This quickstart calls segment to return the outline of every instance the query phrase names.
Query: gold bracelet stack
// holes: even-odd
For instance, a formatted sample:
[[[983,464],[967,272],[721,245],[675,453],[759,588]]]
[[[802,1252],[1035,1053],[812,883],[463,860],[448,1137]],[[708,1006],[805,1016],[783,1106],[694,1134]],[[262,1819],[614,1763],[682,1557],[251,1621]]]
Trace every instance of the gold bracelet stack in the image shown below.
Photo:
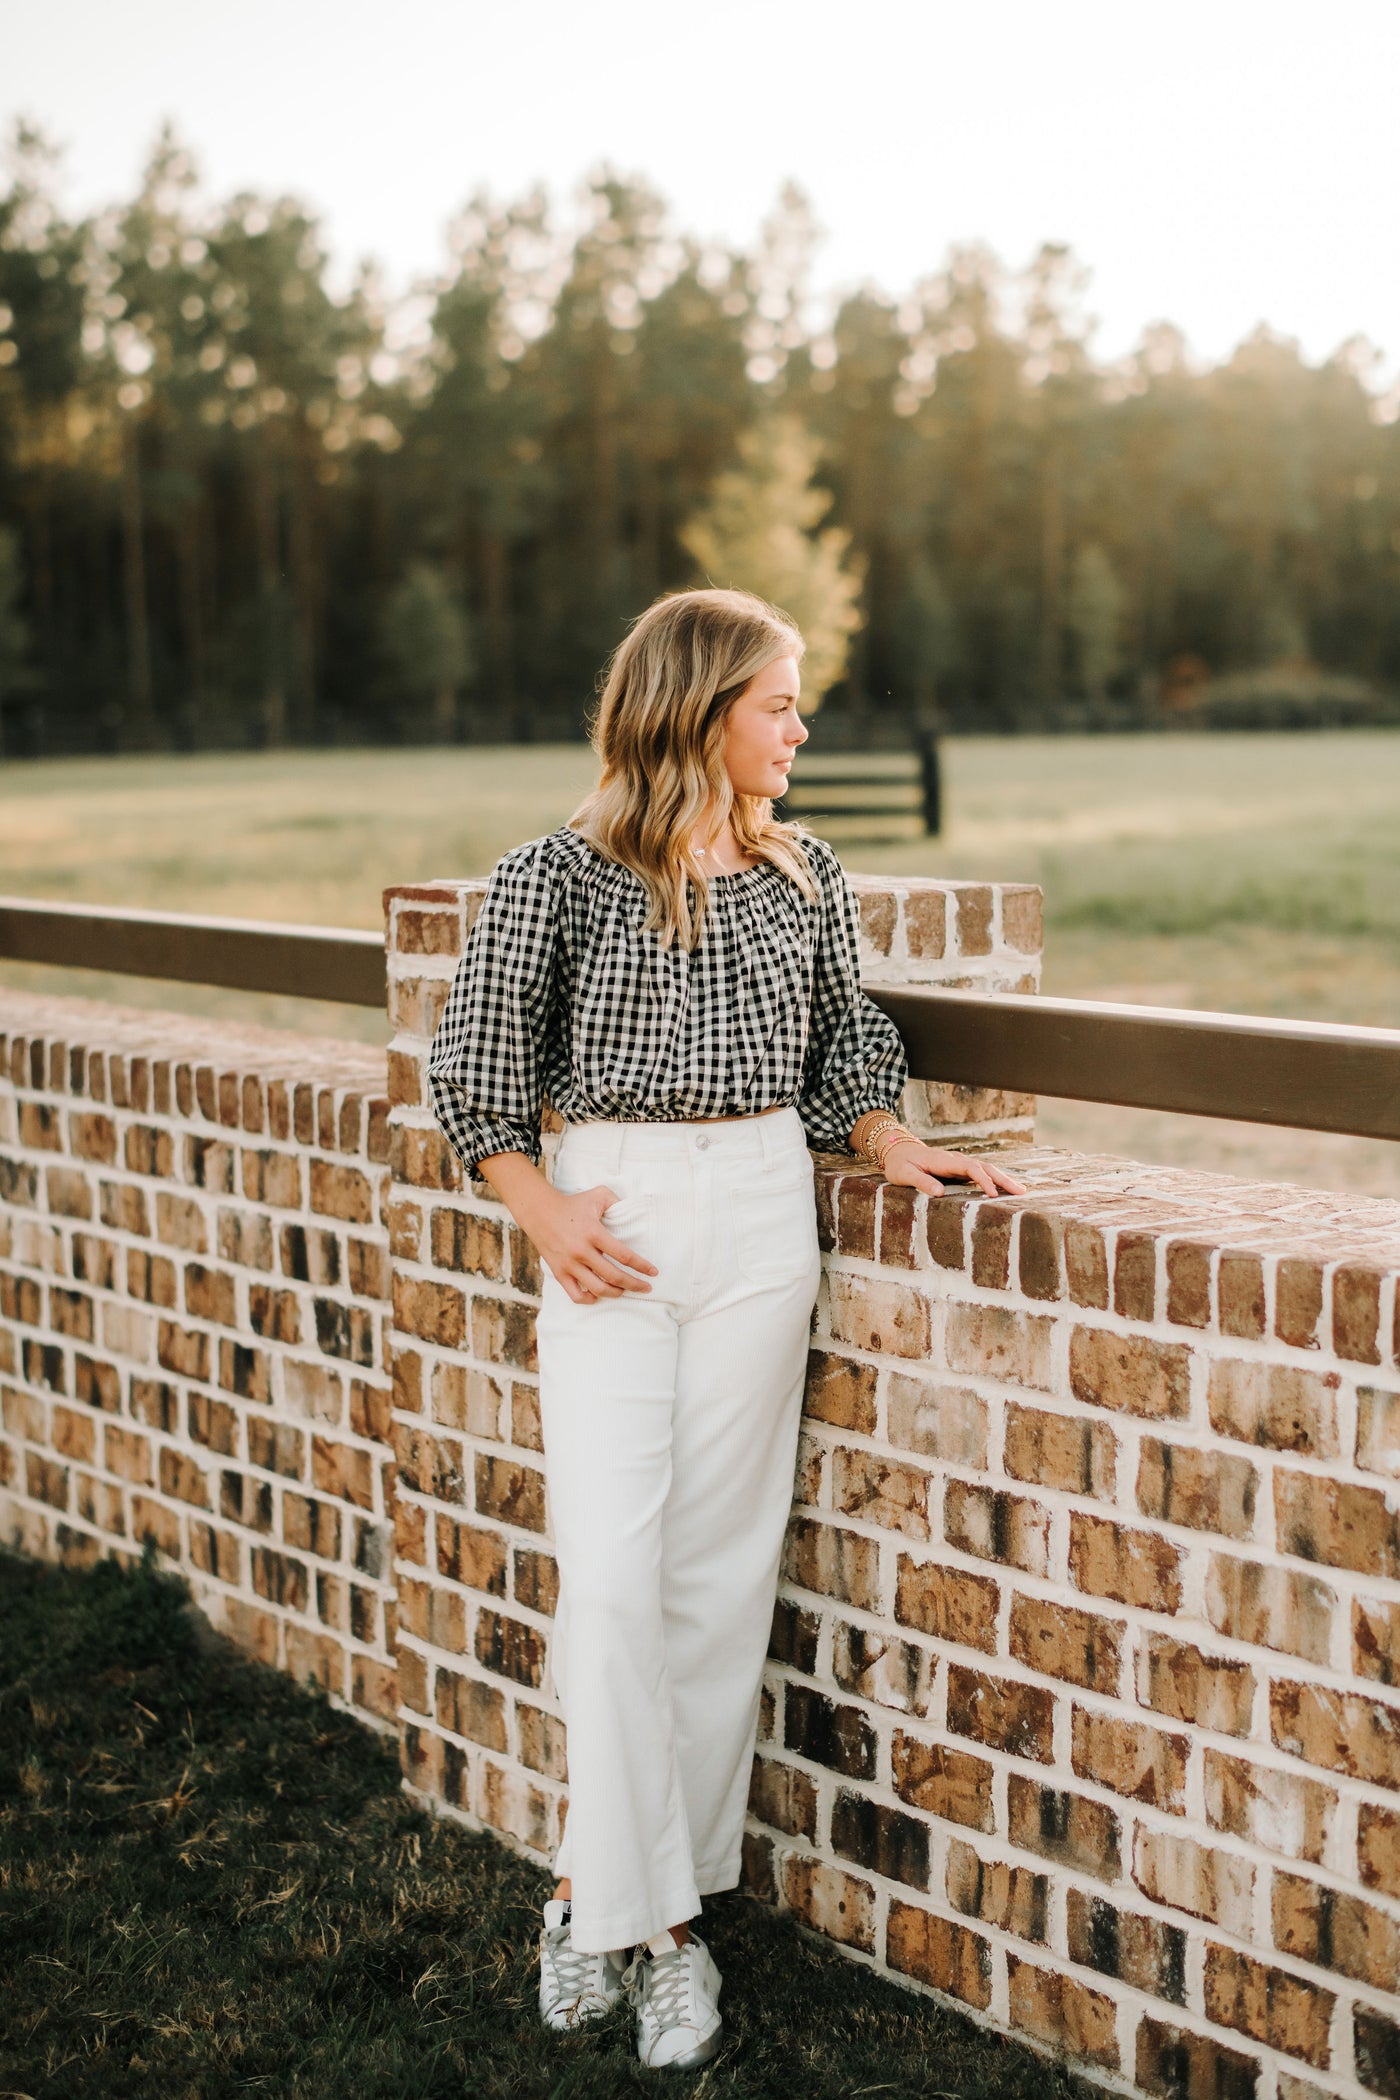
[[[881,1115],[869,1125],[862,1141],[861,1150],[869,1161],[885,1172],[885,1159],[896,1144],[907,1140],[918,1142],[914,1135],[901,1125],[897,1118],[886,1112]]]

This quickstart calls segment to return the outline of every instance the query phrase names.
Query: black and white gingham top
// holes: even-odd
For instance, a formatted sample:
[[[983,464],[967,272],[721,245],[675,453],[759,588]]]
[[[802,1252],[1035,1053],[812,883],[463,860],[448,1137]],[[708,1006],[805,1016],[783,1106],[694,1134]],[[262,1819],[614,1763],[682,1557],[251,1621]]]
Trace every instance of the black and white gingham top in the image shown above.
[[[820,891],[815,905],[771,862],[711,879],[709,915],[701,942],[690,953],[643,930],[648,896],[636,874],[600,855],[566,825],[505,855],[494,868],[431,1047],[427,1074],[434,1114],[466,1167],[509,1149],[540,1159],[539,1117],[544,1094],[565,1122],[692,1120],[796,1104],[812,1146],[845,1150],[857,1117],[874,1108],[897,1110],[908,1073],[901,1040],[893,1024],[859,988],[855,897],[833,849],[819,837],[802,836]]]

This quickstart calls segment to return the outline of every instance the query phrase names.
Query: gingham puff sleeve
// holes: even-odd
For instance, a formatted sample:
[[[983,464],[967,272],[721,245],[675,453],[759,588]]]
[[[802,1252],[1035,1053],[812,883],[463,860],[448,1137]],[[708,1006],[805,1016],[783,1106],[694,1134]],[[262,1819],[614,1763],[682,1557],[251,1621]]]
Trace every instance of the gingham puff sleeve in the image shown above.
[[[848,1151],[850,1131],[861,1116],[875,1108],[897,1113],[909,1074],[901,1037],[891,1019],[862,992],[859,975],[858,912],[855,896],[836,853],[828,843],[810,835],[803,840],[822,894],[809,1017],[808,1047],[801,1094],[796,1105],[812,1146]]]
[[[539,839],[506,853],[492,872],[482,906],[469,935],[428,1057],[428,1083],[434,1115],[469,1173],[485,1156],[517,1150],[539,1164],[545,1038],[553,1000],[558,928],[556,870],[547,839]]]

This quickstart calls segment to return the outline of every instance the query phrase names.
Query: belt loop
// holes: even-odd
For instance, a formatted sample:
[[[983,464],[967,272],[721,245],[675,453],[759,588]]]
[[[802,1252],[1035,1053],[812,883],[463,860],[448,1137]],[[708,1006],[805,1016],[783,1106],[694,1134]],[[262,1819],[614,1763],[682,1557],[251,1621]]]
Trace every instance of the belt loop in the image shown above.
[[[778,1152],[778,1130],[774,1127],[783,1121],[781,1112],[775,1115],[760,1116],[757,1120],[762,1142],[763,1161],[765,1165],[771,1164]]]

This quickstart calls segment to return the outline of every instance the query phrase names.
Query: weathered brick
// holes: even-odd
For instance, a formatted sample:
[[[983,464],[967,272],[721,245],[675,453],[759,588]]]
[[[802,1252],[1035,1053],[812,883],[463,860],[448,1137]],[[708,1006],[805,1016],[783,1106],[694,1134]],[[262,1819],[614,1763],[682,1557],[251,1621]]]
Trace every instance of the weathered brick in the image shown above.
[[[287,1478],[299,1479],[304,1476],[306,1464],[306,1440],[303,1432],[291,1425],[256,1417],[248,1421],[248,1457],[251,1464],[263,1470],[277,1473]]]
[[[1185,1344],[1160,1342],[1146,1337],[1117,1335],[1102,1329],[1075,1327],[1070,1338],[1070,1385],[1076,1397],[1082,1401],[1146,1419],[1185,1418],[1189,1407],[1189,1349]]]
[[[952,1908],[1023,1940],[1045,1944],[1049,1886],[1048,1877],[1016,1864],[985,1860],[969,1845],[956,1839],[948,1847],[945,1882],[947,1898]]]
[[[830,1847],[837,1856],[884,1877],[921,1890],[929,1888],[929,1829],[924,1821],[877,1802],[864,1794],[838,1787],[832,1806],[830,1826]]]
[[[1186,1738],[1169,1735],[1147,1725],[1126,1720],[1118,1715],[1075,1706],[1072,1717],[1072,1764],[1076,1775],[1129,1797],[1177,1813],[1184,1812],[1189,1743]]]
[[[283,1498],[283,1539],[288,1546],[325,1558],[339,1558],[341,1523],[339,1510],[332,1504],[289,1491]]]
[[[363,1224],[372,1222],[375,1214],[374,1183],[363,1170],[333,1161],[315,1158],[309,1162],[309,1202],[312,1211],[351,1223]]]
[[[1065,1223],[1060,1217],[1027,1210],[1021,1213],[1018,1237],[1018,1279],[1022,1294],[1035,1300],[1054,1301],[1065,1294],[1064,1255]]]
[[[784,1548],[783,1572],[785,1579],[798,1586],[871,1611],[879,1610],[879,1548],[876,1540],[839,1527],[806,1518],[795,1518],[789,1523]]]
[[[1362,1597],[1352,1600],[1352,1666],[1356,1676],[1392,1687],[1400,1686],[1400,1601],[1386,1601]]]
[[[94,1206],[92,1184],[82,1169],[56,1165],[47,1166],[45,1177],[48,1210],[54,1215],[88,1219],[92,1217]],[[33,1203],[36,1192],[35,1169],[21,1170],[17,1164],[0,1158],[0,1201]],[[20,1193],[21,1180],[27,1188],[27,1195]],[[116,1185],[108,1183],[103,1187],[115,1190]],[[114,1224],[116,1220],[103,1218],[105,1223]]]
[[[298,1611],[305,1611],[309,1595],[307,1572],[303,1563],[270,1547],[258,1546],[252,1549],[250,1562],[252,1585],[257,1594],[272,1603]]]
[[[1059,1490],[1110,1499],[1115,1487],[1116,1441],[1112,1425],[1099,1419],[1057,1414],[1012,1402],[1007,1406],[1003,1463],[1006,1473],[1015,1479]]]
[[[533,1627],[485,1607],[478,1611],[474,1650],[477,1660],[488,1670],[537,1690],[542,1682],[544,1665],[544,1645],[542,1637]]]
[[[1069,1565],[1073,1582],[1082,1592],[1150,1610],[1175,1612],[1181,1604],[1183,1550],[1159,1534],[1134,1529],[1081,1511],[1071,1512]]]
[[[1012,1843],[1102,1880],[1115,1880],[1120,1872],[1121,1828],[1117,1814],[1103,1803],[1046,1785],[1028,1776],[1013,1772],[1008,1779],[1008,1833]]]
[[[1373,2008],[1357,2005],[1353,2011],[1353,2046],[1357,2072],[1363,2086],[1387,2100],[1400,2100],[1400,2023]]]
[[[1336,1791],[1320,1781],[1207,1747],[1204,1754],[1205,1811],[1212,1827],[1289,1858],[1322,1863],[1339,1801]]]
[[[946,1745],[926,1742],[897,1728],[893,1731],[891,1755],[893,1788],[901,1798],[931,1816],[985,1832],[994,1829],[992,1794],[993,1767],[986,1761]]]
[[[1187,1240],[1169,1241],[1166,1250],[1167,1295],[1166,1316],[1169,1323],[1201,1329],[1211,1326],[1211,1266],[1213,1249],[1210,1245]]]
[[[1113,1305],[1118,1315],[1131,1320],[1150,1322],[1155,1316],[1155,1281],[1157,1242],[1154,1236],[1145,1232],[1126,1231],[1119,1234],[1115,1249]]]
[[[836,1273],[830,1277],[830,1316],[832,1332],[837,1339],[864,1350],[909,1358],[927,1358],[931,1343],[930,1307],[927,1298],[907,1284]]]
[[[869,1953],[874,1951],[874,1898],[869,1885],[815,1858],[791,1854],[783,1863],[783,1893],[788,1906],[802,1923],[834,1940]]]
[[[1290,1872],[1276,1871],[1272,1881],[1271,1910],[1274,1943],[1280,1952],[1333,1971],[1382,1992],[1394,1991],[1400,1981],[1400,1922],[1363,1899],[1342,1890],[1336,1890]]]
[[[804,1404],[804,1413],[837,1427],[865,1435],[873,1435],[876,1424],[876,1367],[817,1348],[809,1353]]]
[[[188,1395],[187,1413],[188,1431],[190,1439],[224,1456],[233,1456],[238,1448],[239,1416],[237,1411],[223,1402],[203,1393],[192,1391]]]
[[[1232,1658],[1210,1656],[1192,1645],[1165,1634],[1149,1633],[1140,1656],[1138,1694],[1140,1702],[1167,1716],[1215,1731],[1243,1737],[1249,1733],[1255,1690],[1255,1675],[1249,1664]]]
[[[948,1670],[948,1731],[1007,1753],[1045,1763],[1052,1762],[1054,1695],[1047,1688],[1001,1679],[953,1663]]]
[[[1361,1385],[1358,1389],[1357,1466],[1392,1479],[1400,1479],[1400,1393]]]
[[[1205,1952],[1204,1980],[1206,2017],[1216,2024],[1234,2030],[1285,2055],[1325,2069],[1330,2061],[1329,2032],[1335,1994],[1231,1948],[1208,1942]]]
[[[285,1358],[281,1365],[284,1400],[289,1410],[303,1418],[328,1423],[339,1423],[343,1418],[345,1403],[345,1375],[332,1365]]]
[[[443,1575],[467,1588],[495,1596],[504,1596],[506,1588],[507,1562],[505,1542],[498,1534],[450,1519],[439,1511],[435,1522],[436,1558],[438,1569]]]
[[[1132,1867],[1133,1880],[1149,1899],[1222,1927],[1240,1937],[1250,1937],[1255,1868],[1247,1858],[1215,1848],[1206,1847],[1187,1835],[1137,1826]]]
[[[852,1172],[841,1176],[835,1188],[836,1220],[835,1246],[838,1253],[859,1259],[874,1260],[876,1250],[876,1217],[881,1178],[872,1170]]]
[[[1063,2054],[1115,2071],[1119,2066],[1115,2001],[1107,1995],[1088,1988],[1065,1974],[1040,1968],[1008,1954],[1009,2008],[1012,2026],[1033,2035]]]
[[[544,1474],[514,1461],[478,1452],[474,1462],[476,1509],[483,1515],[529,1530],[543,1532],[546,1526]]]
[[[748,1802],[749,1812],[772,1828],[816,1842],[817,1790],[811,1776],[794,1766],[772,1759],[757,1757],[751,1769]]]
[[[988,1443],[988,1403],[970,1389],[941,1382],[931,1376],[926,1379],[893,1372],[889,1378],[887,1398],[887,1440],[900,1448],[953,1463],[977,1467],[986,1465]]]
[[[876,1736],[867,1718],[857,1708],[838,1704],[809,1686],[789,1683],[784,1702],[784,1746],[852,1778],[871,1779],[875,1776]]]
[[[886,1267],[909,1269],[915,1266],[914,1231],[920,1204],[924,1199],[912,1187],[887,1183],[881,1191],[877,1259]]]
[[[908,953],[913,959],[940,959],[946,954],[948,894],[943,889],[911,887],[903,899],[903,913]],[[869,902],[883,901],[871,898]],[[867,899],[862,898],[863,908]]]
[[[69,1135],[68,1150],[75,1158],[112,1165],[117,1157],[116,1125],[112,1117],[101,1113],[84,1111],[71,1113],[68,1119]],[[46,1105],[26,1102],[21,1109],[21,1141],[30,1148],[61,1149],[57,1109]]]
[[[1223,2046],[1212,2037],[1162,2023],[1145,2015],[1137,2031],[1136,2084],[1159,2100],[1256,2100],[1261,2070],[1258,2060]]]
[[[1064,1604],[1018,1594],[1013,1597],[1010,1626],[1010,1653],[1027,1667],[1096,1691],[1115,1694],[1119,1684],[1123,1630],[1121,1624]]]
[[[958,938],[958,952],[964,956],[985,955],[992,953],[992,925],[994,893],[987,885],[958,884],[953,891],[956,905]]]
[[[1068,1220],[1065,1225],[1064,1254],[1068,1294],[1074,1305],[1107,1311],[1109,1303],[1107,1252],[1103,1233],[1098,1227],[1081,1220]]]
[[[933,1562],[921,1562],[904,1553],[899,1556],[894,1617],[897,1622],[940,1640],[995,1653],[999,1590],[994,1580]]]
[[[306,1225],[299,1221],[283,1223],[278,1234],[282,1269],[285,1276],[297,1281],[333,1286],[340,1282],[342,1273],[341,1236],[335,1231]]]
[[[1364,1264],[1343,1264],[1334,1273],[1332,1280],[1332,1344],[1335,1354],[1347,1360],[1373,1365],[1381,1362],[1379,1339],[1381,1290],[1384,1278],[1381,1270]]]
[[[1177,2005],[1185,2004],[1185,1969],[1186,1935],[1183,1928],[1145,1916],[1119,1910],[1105,1898],[1071,1886],[1067,1893],[1068,1952],[1072,1961]]]
[[[1289,1469],[1275,1471],[1274,1488],[1278,1544],[1283,1551],[1314,1562],[1393,1580],[1400,1578],[1400,1513],[1390,1508],[1383,1490]]]
[[[1257,1254],[1227,1249],[1221,1255],[1217,1282],[1219,1327],[1222,1334],[1235,1338],[1262,1339],[1266,1332],[1266,1307],[1262,1261]]]
[[[925,1540],[929,1532],[928,1509],[929,1476],[920,1469],[898,1463],[863,1449],[841,1446],[833,1453],[833,1500],[836,1509],[886,1530]]]
[[[242,1190],[246,1200],[265,1203],[274,1208],[297,1210],[303,1206],[303,1161],[296,1152],[243,1148],[240,1157]]]
[[[1140,1450],[1136,1489],[1138,1506],[1143,1514],[1173,1524],[1242,1540],[1252,1536],[1259,1484],[1258,1470],[1248,1460],[1227,1452],[1144,1437]]]
[[[982,1936],[945,1918],[938,1917],[896,1898],[891,1901],[887,1923],[886,1958],[889,1967],[983,2011],[990,2004],[992,1984],[991,1948]]]
[[[1053,1323],[1051,1316],[1024,1313],[1012,1308],[952,1302],[947,1309],[946,1349],[949,1366],[965,1374],[998,1379],[1047,1391],[1052,1383],[1050,1352]]]
[[[950,1479],[945,1490],[944,1531],[948,1544],[961,1551],[1042,1576],[1049,1571],[1049,1513],[1043,1506],[1009,1492]]]
[[[515,1704],[521,1763],[545,1776],[561,1782],[566,1778],[566,1729],[563,1722],[550,1713],[518,1699]]]
[[[441,1362],[433,1365],[430,1388],[431,1410],[434,1421],[443,1426],[464,1431],[474,1437],[499,1441],[503,1394],[501,1382],[489,1374],[455,1362]]]
[[[838,1620],[833,1637],[832,1673],[839,1687],[873,1703],[888,1706],[899,1711],[918,1714],[927,1711],[934,1662],[928,1651],[879,1631]],[[815,1664],[815,1638],[812,1643],[810,1670]]]
[[[769,1656],[809,1675],[815,1671],[822,1620],[821,1613],[804,1609],[780,1595],[775,1601],[768,1651]],[[877,1643],[883,1636],[871,1634],[862,1636]],[[845,1629],[853,1636],[857,1629]]]
[[[463,1292],[457,1287],[395,1274],[393,1281],[393,1303],[395,1324],[400,1330],[432,1343],[454,1348],[462,1346],[466,1335],[466,1302]]]
[[[1231,1556],[1211,1554],[1205,1593],[1208,1617],[1215,1630],[1237,1640],[1299,1656],[1323,1665],[1329,1658],[1335,1595],[1325,1584],[1310,1576]]]
[[[1283,1257],[1277,1269],[1274,1331],[1283,1342],[1298,1348],[1316,1348],[1323,1293],[1322,1264],[1302,1257]]]
[[[502,1753],[507,1749],[506,1702],[502,1690],[477,1678],[463,1676],[439,1666],[435,1683],[435,1712],[440,1725],[458,1735]]]
[[[48,1291],[48,1320],[51,1331],[65,1337],[90,1342],[94,1337],[93,1301],[87,1294],[51,1285]]]
[[[972,1201],[946,1190],[943,1197],[929,1202],[925,1215],[927,1241],[931,1257],[937,1266],[956,1271],[964,1271],[968,1259],[967,1220],[973,1209]]]
[[[971,1240],[971,1272],[973,1282],[982,1288],[1004,1290],[1009,1285],[1010,1243],[1016,1211],[1014,1206],[1006,1207],[990,1202],[978,1201],[973,1214]]]
[[[538,1370],[536,1347],[536,1314],[534,1306],[516,1301],[502,1301],[478,1295],[470,1300],[471,1344],[473,1354],[485,1361],[510,1365],[533,1374]]]

